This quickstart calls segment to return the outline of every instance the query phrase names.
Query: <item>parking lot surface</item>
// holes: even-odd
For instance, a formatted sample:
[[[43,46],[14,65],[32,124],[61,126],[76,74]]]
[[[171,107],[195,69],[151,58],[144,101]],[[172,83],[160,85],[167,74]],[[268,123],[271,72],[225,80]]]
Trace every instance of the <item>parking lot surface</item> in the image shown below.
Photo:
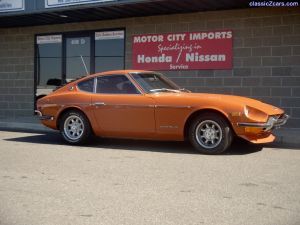
[[[64,144],[58,133],[48,133],[42,134],[0,131],[0,225],[66,225],[89,224],[93,225],[110,224],[139,225],[143,224],[172,225],[176,224],[183,225],[244,225],[293,225],[300,224],[300,149],[295,149],[255,146],[237,143],[224,155],[212,156],[199,154],[187,143],[100,139],[94,140],[87,146],[70,146]]]

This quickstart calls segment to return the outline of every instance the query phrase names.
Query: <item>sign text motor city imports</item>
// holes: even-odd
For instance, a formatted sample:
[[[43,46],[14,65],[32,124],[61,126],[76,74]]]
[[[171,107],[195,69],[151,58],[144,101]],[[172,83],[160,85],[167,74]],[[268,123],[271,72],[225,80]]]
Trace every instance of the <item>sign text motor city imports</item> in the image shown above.
[[[232,69],[232,30],[222,30],[220,31],[193,32],[179,33],[157,34],[137,35],[133,36],[133,69],[158,70],[182,70],[205,69]]]

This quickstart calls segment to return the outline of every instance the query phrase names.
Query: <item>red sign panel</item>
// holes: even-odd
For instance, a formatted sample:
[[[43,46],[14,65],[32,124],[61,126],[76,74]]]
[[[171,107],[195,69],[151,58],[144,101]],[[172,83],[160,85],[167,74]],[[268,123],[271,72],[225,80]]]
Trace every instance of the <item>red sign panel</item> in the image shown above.
[[[222,30],[220,31],[215,31],[180,33],[156,34],[135,35],[132,40],[133,46],[133,69],[158,70],[182,70],[205,69],[232,69],[232,30]]]

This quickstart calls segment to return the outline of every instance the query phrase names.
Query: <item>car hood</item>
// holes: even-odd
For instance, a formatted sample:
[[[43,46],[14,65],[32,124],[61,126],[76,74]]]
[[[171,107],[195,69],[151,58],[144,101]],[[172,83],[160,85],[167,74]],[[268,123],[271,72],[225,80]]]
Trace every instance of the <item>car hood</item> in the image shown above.
[[[229,105],[233,105],[250,106],[270,115],[282,114],[284,112],[283,110],[272,105],[261,102],[261,101],[245,97],[230,95],[219,94],[199,93],[185,93],[183,94],[187,96],[186,97],[201,99],[209,101],[210,100],[221,102]]]

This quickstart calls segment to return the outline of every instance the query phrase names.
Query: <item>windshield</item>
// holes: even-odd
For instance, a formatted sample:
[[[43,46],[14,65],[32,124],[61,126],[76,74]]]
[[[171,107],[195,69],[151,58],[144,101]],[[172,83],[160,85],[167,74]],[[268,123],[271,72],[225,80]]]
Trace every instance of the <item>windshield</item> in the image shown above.
[[[181,88],[174,83],[162,75],[161,74],[153,73],[133,73],[131,74],[133,78],[147,93],[162,92],[178,92],[182,90]]]

